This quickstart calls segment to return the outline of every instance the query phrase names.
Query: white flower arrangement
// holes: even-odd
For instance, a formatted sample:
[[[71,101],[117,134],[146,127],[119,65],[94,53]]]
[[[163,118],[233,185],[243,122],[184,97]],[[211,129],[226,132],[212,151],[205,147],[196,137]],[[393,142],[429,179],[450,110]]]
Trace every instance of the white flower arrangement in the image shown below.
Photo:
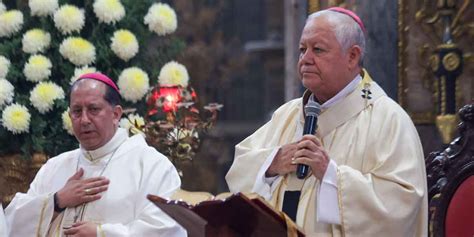
[[[0,55],[0,78],[6,78],[6,76],[8,73],[8,72],[10,65],[10,61],[5,57]]]
[[[141,129],[140,128],[145,125],[145,123],[144,118],[137,114],[130,114],[126,117],[128,118],[122,118],[119,123],[119,126],[129,131],[129,134],[132,134],[143,133]]]
[[[69,37],[64,40],[61,44],[59,50],[62,56],[67,59],[72,63],[77,66],[89,65],[95,61],[96,54],[94,45],[88,41],[82,38],[78,37]]]
[[[74,73],[75,74],[71,77],[70,82],[71,86],[81,75],[88,73],[98,72],[96,71],[98,70],[94,67],[82,66],[84,67],[79,68],[75,68]]]
[[[125,9],[121,2],[118,0],[96,0],[93,5],[94,12],[99,20],[99,22],[105,23],[108,24],[114,24],[122,19],[125,15]]]
[[[137,67],[131,67],[123,70],[119,77],[118,81],[118,85],[121,94],[124,99],[131,102],[135,103],[144,97],[149,90],[150,86],[149,85],[149,78],[146,72],[141,69]]]
[[[6,9],[5,5],[1,2],[0,3],[0,14],[5,12],[6,10]]]
[[[139,49],[139,45],[137,40],[134,34],[130,31],[121,29],[114,32],[114,34],[111,39],[111,46],[110,46],[113,52],[120,58],[125,61],[127,61],[133,57],[137,54]]]
[[[18,134],[28,132],[30,123],[31,115],[26,107],[19,104],[15,103],[10,105],[5,108],[2,114],[2,124],[6,129],[14,134]]]
[[[0,14],[0,37],[8,37],[13,35],[19,31],[21,29],[24,22],[23,15],[21,11],[15,10],[9,10],[11,11],[7,11]]]
[[[63,127],[67,132],[68,134],[73,135],[74,135],[72,124],[72,122],[69,113],[69,107],[67,110],[62,113],[62,117]]]
[[[168,4],[162,3],[154,3],[149,9],[147,14],[144,18],[144,23],[148,25],[150,31],[152,31],[161,36],[172,33],[177,29],[177,17],[175,12]]]
[[[36,85],[33,89],[30,94],[30,101],[35,108],[41,113],[43,114],[51,110],[54,104],[54,100],[63,99],[65,98],[63,89],[55,83],[51,82],[41,82]]]
[[[67,4],[60,7],[54,14],[54,21],[56,28],[60,30],[64,34],[69,34],[75,32],[79,33],[85,24],[85,17],[84,10],[78,8],[78,7],[71,5]]]
[[[58,8],[59,7],[58,0],[28,0],[28,4],[31,10],[31,15],[34,16],[45,16],[52,15]]]
[[[32,54],[45,51],[49,46],[51,41],[51,37],[49,33],[37,28],[28,31],[23,35],[22,42],[22,49],[25,53],[29,53]]]
[[[37,82],[44,80],[50,77],[51,75],[52,62],[46,57],[42,55],[33,55],[27,60],[29,61],[25,64],[23,72],[25,76],[28,81]]]
[[[177,26],[176,13],[167,4],[156,4],[153,9],[149,0],[91,0],[87,1],[67,0],[18,0],[4,1],[0,0],[0,39],[1,43],[0,64],[0,153],[19,153],[29,159],[34,152],[41,151],[52,156],[77,147],[77,140],[73,138],[72,122],[68,112],[67,92],[69,84],[75,82],[82,74],[102,71],[115,81],[120,88],[124,107],[137,109],[137,114],[144,114],[146,108],[143,104],[152,84],[151,72],[156,69],[155,63],[160,65],[175,57],[184,49],[183,41],[177,37],[157,37],[156,33],[164,35],[175,31]],[[151,41],[159,41],[156,46],[158,54],[142,54],[141,42],[147,43]],[[139,126],[144,124],[143,118],[130,117],[133,121],[137,120]],[[144,23],[147,12],[149,24]],[[157,31],[147,30],[153,28]]]
[[[158,78],[158,82],[159,84],[164,86],[169,85],[179,85],[183,87],[187,87],[189,80],[189,76],[187,70],[185,66],[174,61],[173,61],[166,63],[161,69]]]
[[[12,84],[7,80],[2,78],[0,78],[0,108],[1,108],[5,105],[11,103],[13,100],[14,92],[14,88]]]

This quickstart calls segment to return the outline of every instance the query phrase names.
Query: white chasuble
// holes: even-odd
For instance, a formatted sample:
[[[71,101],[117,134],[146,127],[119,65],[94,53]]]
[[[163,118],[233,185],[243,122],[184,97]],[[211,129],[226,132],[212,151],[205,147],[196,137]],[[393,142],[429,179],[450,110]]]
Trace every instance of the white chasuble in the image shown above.
[[[4,214],[3,208],[0,202],[0,237],[7,237],[7,231],[6,226],[7,228],[6,224]]]
[[[18,192],[5,211],[11,237],[42,236],[63,236],[64,227],[71,226],[77,214],[80,213],[76,221],[86,221],[98,224],[96,236],[186,236],[185,230],[157,207],[146,199],[146,194],[153,194],[169,198],[180,186],[180,179],[174,167],[166,157],[147,145],[142,135],[128,137],[125,129],[119,129],[113,137],[105,146],[93,151],[86,151],[81,148],[60,155],[49,160],[39,171],[26,194]],[[79,168],[85,169],[82,179],[103,176],[110,180],[108,190],[100,194],[102,199],[86,204],[82,213],[80,207],[68,208],[52,220],[54,211],[53,194],[62,188],[66,182]]]
[[[285,190],[301,190],[296,219],[298,226],[302,227],[308,236],[427,236],[427,190],[423,151],[414,125],[403,109],[386,95],[380,87],[365,73],[364,78],[355,90],[329,108],[322,111],[318,119],[318,127],[316,135],[322,142],[329,156],[337,165],[337,196],[339,207],[340,225],[317,222],[317,204],[320,181],[311,175],[302,181],[297,179],[294,172],[276,180],[270,200],[275,207],[281,210]],[[287,102],[277,110],[270,121],[236,146],[235,160],[226,177],[231,192],[251,192],[257,178],[258,171],[273,150],[285,144],[295,142],[296,124],[304,125],[303,102],[306,102],[310,93],[305,93],[304,97]],[[364,94],[363,88],[370,90],[370,94]]]

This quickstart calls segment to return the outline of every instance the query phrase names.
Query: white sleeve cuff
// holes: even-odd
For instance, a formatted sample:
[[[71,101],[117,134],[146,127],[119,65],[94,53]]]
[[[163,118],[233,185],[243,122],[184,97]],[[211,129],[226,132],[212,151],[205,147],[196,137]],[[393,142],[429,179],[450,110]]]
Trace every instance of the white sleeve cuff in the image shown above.
[[[252,189],[252,192],[256,193],[263,197],[267,200],[271,199],[272,194],[276,187],[276,185],[272,185],[277,183],[279,182],[274,182],[282,177],[280,176],[268,177],[264,177],[267,170],[270,166],[273,160],[280,148],[281,147],[276,147],[270,154],[266,159],[265,161],[258,172],[256,180]]]
[[[317,222],[332,224],[341,224],[340,217],[340,213],[338,199],[337,174],[337,165],[334,160],[330,160],[328,166],[321,183],[320,187],[318,191],[320,195],[317,195],[317,211],[316,209]]]

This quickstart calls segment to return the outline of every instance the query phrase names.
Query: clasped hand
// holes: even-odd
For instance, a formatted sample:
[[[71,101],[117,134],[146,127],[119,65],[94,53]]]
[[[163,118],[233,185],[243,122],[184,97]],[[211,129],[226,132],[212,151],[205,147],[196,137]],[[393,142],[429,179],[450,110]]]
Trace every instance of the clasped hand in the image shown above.
[[[71,227],[64,230],[64,235],[65,235],[69,237],[93,237],[97,236],[97,225],[93,223],[89,222],[76,222],[78,223],[74,223]]]
[[[327,153],[318,138],[313,135],[304,135],[302,139],[299,142],[283,145],[277,153],[270,166],[266,172],[266,176],[269,177],[279,175],[284,175],[291,172],[295,172],[298,164],[308,165],[311,169],[314,176],[320,180],[323,178],[328,166],[329,161],[329,157]]]

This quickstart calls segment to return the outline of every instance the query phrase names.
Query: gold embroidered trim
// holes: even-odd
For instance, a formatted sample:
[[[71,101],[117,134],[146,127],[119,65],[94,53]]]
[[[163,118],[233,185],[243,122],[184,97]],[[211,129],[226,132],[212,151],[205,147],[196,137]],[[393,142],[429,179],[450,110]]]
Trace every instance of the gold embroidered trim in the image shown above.
[[[338,191],[338,199],[339,213],[341,222],[342,236],[345,236],[345,227],[343,215],[342,195],[342,180],[339,167],[338,169],[337,167],[337,173]]]
[[[60,230],[61,230],[60,228],[63,224],[64,216],[64,212],[62,213],[60,213],[59,216],[55,217],[57,218],[61,218],[61,222],[60,220],[58,226],[57,224],[56,232],[56,236],[59,237],[60,237]]]
[[[103,230],[102,231],[102,227],[101,224],[98,224],[98,233],[99,231],[98,235],[99,233],[101,237],[105,237],[105,234]]]
[[[44,199],[40,214],[40,219],[38,224],[36,236],[41,237],[41,227],[44,217],[44,213],[48,202],[51,197],[51,194],[49,194],[45,200]]]

